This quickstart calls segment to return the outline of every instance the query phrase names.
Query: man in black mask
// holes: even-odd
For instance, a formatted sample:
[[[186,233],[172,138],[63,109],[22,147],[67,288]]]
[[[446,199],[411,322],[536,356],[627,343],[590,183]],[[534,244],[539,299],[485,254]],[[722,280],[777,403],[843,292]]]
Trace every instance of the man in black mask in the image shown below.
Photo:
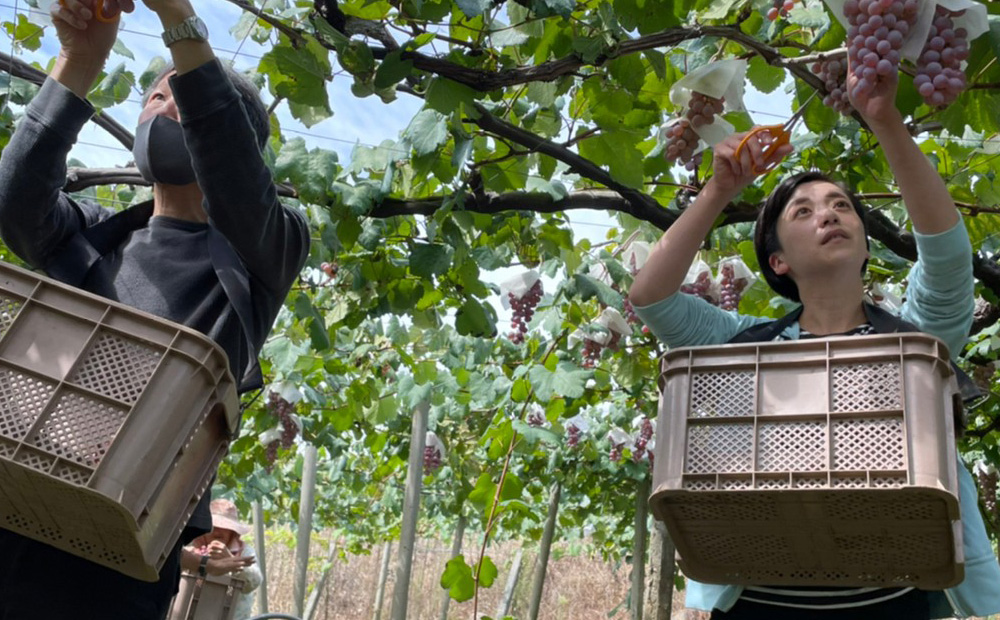
[[[188,0],[142,0],[160,19],[174,69],[157,81],[145,97],[133,155],[145,178],[153,182],[153,200],[118,213],[63,194],[67,157],[80,129],[94,112],[85,97],[99,75],[115,41],[120,13],[134,10],[133,0],[62,0],[51,9],[61,48],[52,73],[30,105],[0,160],[0,237],[19,257],[57,279],[201,331],[217,342],[227,353],[233,373],[247,389],[261,383],[256,356],[308,254],[309,234],[303,215],[281,205],[261,152],[269,131],[266,112],[255,91],[218,63],[207,41],[207,31]],[[0,528],[0,620],[99,618],[142,620],[163,618],[178,583],[181,545],[212,529],[206,493],[155,583],[144,583]]]

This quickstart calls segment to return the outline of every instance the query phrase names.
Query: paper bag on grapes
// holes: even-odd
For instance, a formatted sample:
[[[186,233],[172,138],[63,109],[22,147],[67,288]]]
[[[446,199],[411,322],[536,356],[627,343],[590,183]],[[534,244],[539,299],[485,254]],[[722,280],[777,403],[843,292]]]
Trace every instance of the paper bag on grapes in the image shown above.
[[[986,5],[973,0],[938,0],[937,5],[953,13],[951,18],[955,29],[963,28],[966,32],[966,40],[971,42],[986,32],[989,28],[989,22]]]
[[[747,67],[746,59],[725,59],[711,62],[689,73],[674,84],[671,88],[669,96],[672,103],[679,107],[687,109],[691,106],[692,100],[698,93],[717,100],[722,100],[725,111],[739,111],[744,109],[743,98]],[[718,117],[714,122],[699,125],[696,123],[692,124],[693,129],[707,145],[713,146],[734,132],[734,126]]]
[[[649,256],[651,249],[649,242],[639,241],[633,241],[626,246],[622,253],[621,259],[626,268],[634,275],[643,267]]]
[[[607,329],[610,333],[622,336],[629,336],[632,332],[632,327],[618,310],[614,308],[606,307],[596,321],[597,324]],[[608,342],[600,343],[606,346]],[[610,341],[613,336],[609,336],[608,339]]]
[[[500,296],[502,305],[504,309],[511,309],[510,301],[511,295],[516,299],[520,299],[539,281],[540,276],[536,270],[530,270],[507,280],[500,284],[501,293]]]
[[[902,307],[902,299],[877,281],[870,289],[869,296],[872,302],[877,306],[888,311],[898,313]]]
[[[681,292],[696,295],[714,304],[719,299],[718,290],[718,286],[713,277],[710,267],[703,260],[699,259],[692,263],[684,279],[680,288]]]

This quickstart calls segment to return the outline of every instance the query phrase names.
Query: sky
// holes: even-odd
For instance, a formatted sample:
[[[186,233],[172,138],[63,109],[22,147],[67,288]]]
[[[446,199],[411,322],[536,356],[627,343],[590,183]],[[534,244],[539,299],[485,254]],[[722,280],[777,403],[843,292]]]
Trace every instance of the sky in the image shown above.
[[[422,105],[420,99],[401,93],[393,103],[385,104],[376,96],[360,99],[350,93],[351,75],[336,74],[328,86],[332,117],[308,128],[291,117],[285,104],[279,105],[276,112],[286,137],[302,137],[311,149],[318,147],[336,151],[342,164],[347,166],[354,144],[377,145],[386,139],[396,139]],[[237,70],[255,68],[266,49],[249,38],[238,40],[229,32],[243,14],[240,8],[224,0],[199,0],[195,7],[209,28],[209,39],[218,57],[232,62]],[[123,17],[118,38],[135,57],[134,61],[113,53],[108,63],[109,69],[123,62],[138,76],[156,56],[169,57],[160,38],[162,28],[156,16],[137,0],[136,12]],[[82,131],[71,156],[93,167],[125,166],[131,159],[131,154],[101,128],[90,122]],[[781,89],[770,95],[762,95],[747,85],[746,106],[758,123],[777,123],[790,114],[788,97]],[[609,230],[615,223],[607,213],[581,210],[569,213],[576,239],[587,237],[594,243],[605,241]],[[59,50],[53,27],[48,26],[41,49],[35,52],[14,49],[9,37],[0,37],[0,49],[27,61],[36,61],[44,68]],[[48,5],[54,0],[38,0],[39,10],[32,9],[26,0],[0,0],[0,22],[12,21],[15,13],[25,14],[34,22],[46,21]],[[141,106],[141,92],[136,86],[126,102],[109,109],[105,112],[131,131],[135,127]],[[489,274],[488,281],[499,283],[517,274],[523,268],[512,268]],[[501,307],[497,298],[492,300],[503,324],[509,321],[509,312]],[[262,95],[267,105],[272,99],[266,90]],[[331,54],[331,61],[336,69],[335,55]],[[549,291],[554,284],[543,282]]]

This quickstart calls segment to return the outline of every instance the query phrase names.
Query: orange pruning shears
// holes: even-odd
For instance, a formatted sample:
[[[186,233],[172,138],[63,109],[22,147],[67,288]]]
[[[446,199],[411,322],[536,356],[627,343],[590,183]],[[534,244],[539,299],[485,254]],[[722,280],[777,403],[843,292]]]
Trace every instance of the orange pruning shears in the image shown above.
[[[104,4],[104,0],[97,0],[93,13],[97,21],[104,23],[113,23],[117,20],[119,15],[117,14],[111,17],[106,16],[103,12]],[[65,0],[58,0],[60,5],[65,6]]]
[[[800,119],[811,100],[817,96],[818,91],[814,91],[785,123],[773,125],[759,126],[750,131],[742,140],[738,146],[734,155],[738,159],[749,141],[753,138],[763,133],[767,133],[772,137],[772,141],[765,146],[761,156],[766,160],[770,158],[776,150],[790,141],[791,137],[791,131]],[[764,168],[759,168],[755,165],[752,171],[756,174],[764,174],[774,167],[776,163]]]

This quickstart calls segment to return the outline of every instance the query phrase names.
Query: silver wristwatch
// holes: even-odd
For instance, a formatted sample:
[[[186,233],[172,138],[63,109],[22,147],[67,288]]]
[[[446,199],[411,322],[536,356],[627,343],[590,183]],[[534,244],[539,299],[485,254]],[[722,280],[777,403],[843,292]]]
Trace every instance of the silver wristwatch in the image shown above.
[[[208,35],[208,30],[206,25],[203,20],[196,15],[192,15],[176,25],[168,28],[161,34],[164,44],[168,47],[177,41],[190,39],[197,41],[207,41]]]

